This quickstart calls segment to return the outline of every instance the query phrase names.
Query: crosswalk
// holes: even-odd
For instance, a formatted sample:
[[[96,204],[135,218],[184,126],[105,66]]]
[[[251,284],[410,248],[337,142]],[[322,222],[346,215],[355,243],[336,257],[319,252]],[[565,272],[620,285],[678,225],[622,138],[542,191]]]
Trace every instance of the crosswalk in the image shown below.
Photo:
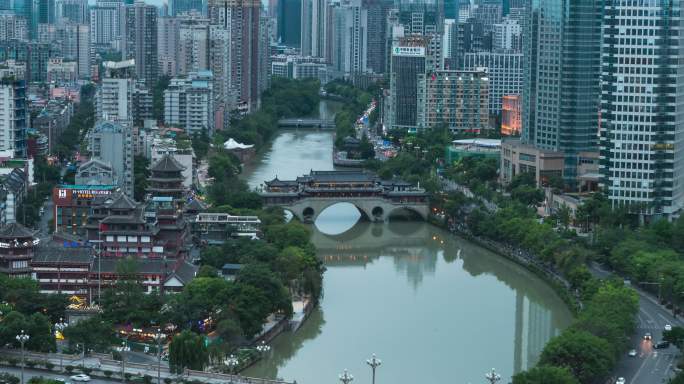
[[[661,327],[654,324],[655,325],[645,324],[640,324],[637,326],[637,330],[640,330],[648,332],[653,331],[663,331],[665,330]]]

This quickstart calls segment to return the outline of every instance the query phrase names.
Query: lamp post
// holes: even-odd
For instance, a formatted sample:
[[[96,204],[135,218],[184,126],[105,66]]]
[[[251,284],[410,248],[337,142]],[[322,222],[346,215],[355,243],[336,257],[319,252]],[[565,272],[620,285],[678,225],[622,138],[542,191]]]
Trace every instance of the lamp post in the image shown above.
[[[260,354],[264,355],[270,351],[271,349],[272,348],[268,345],[262,340],[260,344],[260,345],[257,346],[256,349]]]
[[[161,384],[160,372],[161,366],[161,362],[162,352],[161,345],[164,340],[165,340],[166,336],[165,334],[161,332],[161,329],[158,329],[154,336],[154,340],[155,340],[157,344],[158,364],[158,373],[157,371],[158,384]]]
[[[54,325],[55,330],[57,333],[57,330],[61,334],[68,325],[68,324],[63,322],[63,318],[60,317],[59,322]],[[59,346],[61,345],[57,339],[57,351],[59,355],[60,359],[60,373],[63,369],[63,357],[60,350]]]
[[[125,383],[125,353],[129,351],[130,351],[130,347],[127,344],[127,340],[122,342],[121,346],[117,347],[116,350],[121,353],[122,366],[122,370],[121,375],[122,383]]]
[[[366,363],[371,367],[372,371],[372,384],[375,384],[375,376],[376,368],[377,368],[382,364],[381,360],[377,358],[375,354],[374,355],[373,353],[371,358],[366,360]]]
[[[497,374],[494,368],[492,368],[491,371],[486,374],[485,373],[485,378],[492,384],[496,384],[497,382],[501,380],[501,375]]]
[[[25,358],[24,347],[26,342],[30,339],[29,335],[25,334],[24,330],[22,329],[19,335],[16,336],[16,340],[20,343],[21,347],[21,379],[20,383],[23,384],[24,382],[24,374]]]
[[[239,365],[239,361],[235,356],[231,354],[228,358],[224,360],[224,363],[229,367],[231,375],[231,383],[235,382],[234,381],[235,368]]]
[[[350,384],[354,379],[354,377],[350,374],[348,373],[347,369],[345,369],[342,374],[339,375],[339,380],[344,384]]]

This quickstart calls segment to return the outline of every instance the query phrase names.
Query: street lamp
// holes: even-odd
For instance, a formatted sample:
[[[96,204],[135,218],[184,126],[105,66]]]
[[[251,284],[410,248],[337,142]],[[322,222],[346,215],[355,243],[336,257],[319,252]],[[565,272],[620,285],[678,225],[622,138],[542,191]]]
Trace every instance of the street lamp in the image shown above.
[[[158,384],[161,384],[160,372],[161,366],[161,358],[162,356],[161,343],[165,340],[166,336],[164,333],[163,334],[159,328],[153,337],[157,344],[158,362],[158,370],[157,374],[158,378]]]
[[[16,336],[16,340],[20,343],[21,347],[21,384],[25,383],[24,382],[24,371],[25,361],[24,346],[26,342],[30,339],[29,335],[25,334],[24,330],[22,329],[19,335]]]
[[[272,348],[268,345],[262,340],[260,344],[260,345],[257,346],[256,349],[260,354],[264,355],[270,351],[271,349]]]
[[[366,360],[366,363],[371,367],[372,371],[372,384],[375,384],[375,374],[376,368],[378,368],[382,363],[380,359],[377,359],[375,354],[372,354],[372,356],[370,359]]]
[[[485,378],[492,384],[497,384],[495,383],[501,380],[501,375],[497,374],[494,368],[492,368],[490,372],[486,374],[485,373]]]
[[[123,341],[121,345],[122,346],[116,347],[116,350],[121,354],[122,366],[122,370],[121,374],[122,382],[125,383],[125,353],[129,351],[130,351],[130,347],[127,345],[127,341]]]
[[[343,384],[347,384],[351,383],[354,379],[354,377],[350,374],[348,373],[347,369],[345,369],[342,374],[339,375],[339,379]]]
[[[59,322],[54,325],[55,330],[57,333],[57,330],[61,334],[68,325],[68,324],[63,322],[63,318],[60,317]],[[60,346],[59,339],[57,342],[57,351],[59,355],[60,359],[60,373],[63,369],[63,357],[59,347]]]
[[[229,367],[231,375],[231,382],[232,384],[234,379],[233,375],[235,374],[235,368],[239,365],[239,361],[235,356],[231,354],[228,358],[224,360],[224,363]]]

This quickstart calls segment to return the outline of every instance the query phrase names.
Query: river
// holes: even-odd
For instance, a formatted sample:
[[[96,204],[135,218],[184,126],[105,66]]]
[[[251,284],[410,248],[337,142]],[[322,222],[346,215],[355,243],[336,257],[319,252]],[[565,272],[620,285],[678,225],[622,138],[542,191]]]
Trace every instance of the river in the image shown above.
[[[374,352],[383,362],[377,372],[377,383],[409,384],[424,383],[484,383],[484,374],[494,367],[507,380],[510,376],[535,364],[545,343],[571,323],[572,315],[563,302],[544,282],[517,264],[424,222],[390,221],[386,223],[358,222],[359,212],[350,204],[338,204],[321,213],[312,229],[312,241],[327,268],[324,278],[324,298],[298,332],[282,334],[272,344],[272,350],[266,358],[242,373],[249,376],[281,378],[301,384],[336,383],[338,374],[345,368],[356,377],[355,383],[369,383],[371,372],[365,361]],[[284,131],[277,136],[270,147],[245,170],[245,176],[253,187],[273,178],[288,179],[316,170],[332,170],[332,133],[312,131]],[[334,107],[322,102],[322,116],[334,112]]]

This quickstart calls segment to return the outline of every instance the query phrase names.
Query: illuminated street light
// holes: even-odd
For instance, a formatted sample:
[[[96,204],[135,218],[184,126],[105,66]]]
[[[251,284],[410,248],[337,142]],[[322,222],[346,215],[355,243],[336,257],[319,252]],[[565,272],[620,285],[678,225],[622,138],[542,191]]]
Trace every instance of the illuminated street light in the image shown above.
[[[21,347],[21,379],[20,384],[24,384],[24,373],[25,359],[24,346],[26,342],[30,339],[29,335],[25,334],[24,330],[22,329],[19,335],[16,336],[16,340],[20,343]]]
[[[163,334],[159,328],[156,333],[155,333],[153,337],[156,342],[157,346],[158,362],[158,370],[157,374],[158,378],[158,384],[161,384],[160,372],[161,368],[161,364],[162,350],[161,345],[164,340],[165,340],[166,336],[164,333]]]
[[[59,334],[63,334],[64,329],[66,329],[68,325],[68,324],[63,322],[63,318],[60,317],[59,322],[54,325],[55,331],[57,331],[61,333]],[[60,356],[60,373],[63,369],[63,357],[59,347],[60,345],[59,341],[57,342],[58,352]]]
[[[495,383],[501,380],[501,376],[498,374],[496,372],[494,368],[493,367],[490,373],[485,374],[485,378],[492,384],[497,384]]]
[[[339,375],[339,380],[344,384],[350,384],[354,379],[354,377],[350,374],[348,373],[347,369],[345,369],[342,374]]]
[[[122,366],[121,378],[123,383],[125,383],[125,353],[129,351],[130,351],[130,347],[128,346],[126,341],[123,341],[121,345],[121,346],[115,348],[121,354]]]
[[[382,363],[381,359],[376,358],[376,354],[372,354],[372,356],[370,359],[366,360],[366,363],[371,367],[372,371],[372,384],[375,384],[376,368],[378,368]]]
[[[256,350],[260,353],[265,355],[267,353],[271,350],[271,347],[268,345],[262,340],[260,344],[256,348]]]
[[[228,358],[224,360],[224,363],[229,367],[231,374],[231,382],[232,384],[234,379],[233,375],[235,374],[235,368],[239,365],[239,361],[235,356],[231,354]]]

